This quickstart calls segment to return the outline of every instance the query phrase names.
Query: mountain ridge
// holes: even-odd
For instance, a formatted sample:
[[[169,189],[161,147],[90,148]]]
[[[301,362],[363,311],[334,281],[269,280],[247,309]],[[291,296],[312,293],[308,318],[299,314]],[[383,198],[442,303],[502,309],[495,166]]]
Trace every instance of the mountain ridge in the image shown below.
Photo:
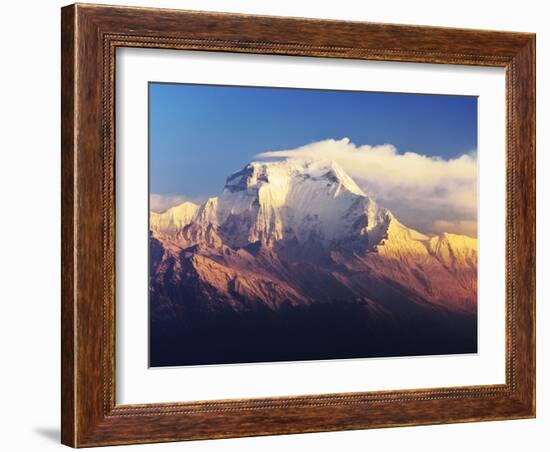
[[[230,229],[240,222],[257,228],[245,238],[248,242],[280,240],[295,232],[296,224],[307,232],[311,233],[306,224],[315,220],[323,211],[327,211],[326,217],[311,228],[320,227],[320,222],[327,239],[339,239],[345,232],[363,234],[373,232],[376,227],[385,227],[386,233],[391,223],[406,228],[408,235],[432,242],[429,249],[437,254],[438,244],[447,237],[452,237],[451,247],[464,247],[477,250],[477,240],[467,236],[445,232],[429,236],[402,225],[388,209],[380,208],[372,198],[366,195],[335,161],[312,161],[290,159],[276,162],[253,162],[228,177],[221,196],[209,198],[200,205],[186,201],[161,213],[151,212],[150,219],[151,230],[160,234],[175,234],[191,223],[208,224],[218,227],[226,223],[225,230]],[[325,204],[346,197],[351,198],[344,208],[330,208]],[[292,177],[302,179],[298,189],[303,193],[292,193],[298,191],[289,181]],[[256,216],[254,225],[249,218],[243,218],[243,213],[251,213]],[[347,225],[334,225],[334,216]],[[349,231],[349,225],[355,225],[357,230]],[[296,219],[296,210],[304,214]],[[350,209],[352,203],[356,204],[357,210]],[[308,184],[307,179],[320,183]]]
[[[215,321],[216,329],[228,322],[226,335],[239,335],[236,325],[253,335],[259,324],[274,335],[264,346],[269,348],[281,333],[280,327],[293,319],[301,329],[310,330],[311,322],[320,322],[315,333],[322,335],[325,328],[345,328],[330,316],[354,323],[361,318],[363,323],[354,334],[361,334],[363,328],[369,338],[369,343],[390,334],[398,336],[400,331],[408,331],[411,350],[418,341],[428,341],[416,328],[441,329],[442,341],[448,334],[472,340],[477,310],[477,239],[446,233],[429,236],[403,225],[389,210],[379,205],[369,196],[335,162],[294,160],[276,162],[253,162],[228,177],[223,192],[199,205],[187,202],[161,213],[150,213],[150,287],[151,313],[154,325],[160,325],[172,324],[175,331],[197,331]]]

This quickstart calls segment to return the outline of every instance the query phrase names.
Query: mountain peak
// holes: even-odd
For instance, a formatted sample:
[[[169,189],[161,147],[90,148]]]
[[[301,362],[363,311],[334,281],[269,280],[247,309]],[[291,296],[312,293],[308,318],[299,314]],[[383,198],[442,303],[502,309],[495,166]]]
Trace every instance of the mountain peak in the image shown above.
[[[209,199],[199,207],[189,202],[172,208],[162,214],[151,214],[151,230],[165,233],[172,233],[180,231],[192,222],[205,229],[210,225],[217,229],[229,245],[238,247],[259,241],[268,245],[286,238],[306,242],[320,242],[326,244],[359,235],[371,234],[369,243],[382,234],[388,219],[387,209],[381,208],[365,194],[339,164],[331,160],[287,159],[267,162],[251,162],[228,178],[224,189],[220,196]]]
[[[204,237],[209,228],[213,228],[225,244],[236,248],[259,242],[268,245],[284,240],[320,245],[329,248],[345,243],[347,248],[355,246],[371,250],[381,245],[380,252],[396,257],[431,254],[445,260],[451,255],[462,261],[469,262],[476,251],[476,240],[447,233],[431,238],[401,224],[388,209],[380,206],[362,190],[338,163],[332,160],[320,160],[288,158],[284,160],[261,162],[252,162],[228,177],[225,187],[220,196],[210,198],[200,206],[187,202],[169,209],[162,214],[151,213],[151,230],[165,234],[172,234],[187,231],[182,235],[186,244],[193,242],[190,236]]]
[[[289,159],[267,162],[252,162],[226,179],[225,190],[232,192],[244,191],[250,189],[257,189],[266,184],[270,184],[278,186],[287,185],[294,180],[303,180],[310,179],[339,184],[345,189],[358,196],[366,196],[355,182],[335,160],[320,160],[288,158]]]
[[[332,181],[341,183],[345,187],[351,192],[357,195],[362,196],[367,196],[364,192],[355,182],[336,161],[332,160],[328,161],[322,161],[318,163],[322,169],[327,168],[328,170],[323,176],[327,178]],[[313,166],[316,164],[312,164]]]
[[[198,204],[188,201],[186,201],[170,208],[161,213],[152,212],[150,216],[150,228],[155,231],[170,232],[174,232],[182,228],[193,221],[199,208]]]

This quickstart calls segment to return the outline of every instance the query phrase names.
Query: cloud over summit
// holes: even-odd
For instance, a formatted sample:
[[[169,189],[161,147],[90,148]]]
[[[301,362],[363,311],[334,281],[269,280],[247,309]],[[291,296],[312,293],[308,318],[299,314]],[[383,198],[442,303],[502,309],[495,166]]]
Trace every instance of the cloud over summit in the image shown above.
[[[258,158],[271,159],[289,158],[328,159],[336,161],[357,183],[363,190],[392,211],[406,225],[427,233],[451,232],[477,236],[477,161],[475,153],[466,154],[454,159],[444,159],[411,152],[400,153],[394,146],[389,144],[374,146],[365,145],[357,146],[347,138],[339,140],[329,139],[309,144],[293,149],[264,152],[257,155]]]

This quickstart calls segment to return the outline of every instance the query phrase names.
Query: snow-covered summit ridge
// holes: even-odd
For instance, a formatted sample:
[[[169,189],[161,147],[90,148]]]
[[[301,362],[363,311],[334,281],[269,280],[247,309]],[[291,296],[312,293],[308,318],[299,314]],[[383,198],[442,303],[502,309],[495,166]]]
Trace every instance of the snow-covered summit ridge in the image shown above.
[[[195,219],[199,206],[192,202],[186,201],[170,208],[161,213],[153,212],[150,213],[150,228],[154,231],[175,232],[190,223]]]
[[[477,252],[477,240],[450,234],[431,238],[401,224],[388,209],[380,206],[362,191],[352,178],[334,161],[289,158],[285,160],[250,163],[227,178],[226,184],[220,196],[210,198],[200,206],[187,202],[172,208],[161,214],[151,213],[151,228],[154,233],[179,237],[186,246],[194,244],[198,237],[205,237],[207,230],[211,237],[219,236],[221,242],[231,246],[238,247],[257,242],[272,244],[283,239],[296,240],[303,242],[317,241],[324,244],[344,244],[348,246],[358,240],[370,248],[380,244],[380,251],[391,256],[414,253],[431,254],[443,259],[452,257],[462,261],[470,261]]]
[[[343,170],[339,164],[332,160],[318,160],[289,158],[284,160],[268,162],[251,162],[242,169],[231,175],[227,180],[224,190],[232,192],[254,189],[260,189],[263,185],[270,184],[273,188],[283,190],[296,181],[310,180],[322,182],[331,182],[341,184],[342,188],[360,196],[366,196],[352,178]]]
[[[328,242],[366,233],[378,224],[389,220],[389,212],[377,206],[358,186],[336,162],[292,159],[268,162],[252,162],[229,177],[220,196],[209,199],[199,207],[177,206],[162,214],[152,215],[151,221],[152,231],[167,234],[182,232],[185,227],[191,224],[205,228],[211,225],[224,238],[223,242],[235,246],[241,246],[258,241],[271,244],[282,239],[314,240]]]

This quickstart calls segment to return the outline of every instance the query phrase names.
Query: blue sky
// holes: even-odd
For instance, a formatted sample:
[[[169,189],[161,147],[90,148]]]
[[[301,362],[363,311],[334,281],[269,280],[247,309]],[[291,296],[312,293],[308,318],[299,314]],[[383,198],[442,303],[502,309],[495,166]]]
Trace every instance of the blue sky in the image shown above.
[[[244,166],[262,152],[296,148],[306,144],[331,138],[337,140],[347,136],[356,146],[392,144],[400,155],[408,151],[430,157],[440,157],[444,160],[454,159],[475,151],[477,146],[477,98],[468,96],[427,95],[340,91],[149,83],[150,192],[157,194],[179,194],[195,200],[219,194],[227,176]]]

